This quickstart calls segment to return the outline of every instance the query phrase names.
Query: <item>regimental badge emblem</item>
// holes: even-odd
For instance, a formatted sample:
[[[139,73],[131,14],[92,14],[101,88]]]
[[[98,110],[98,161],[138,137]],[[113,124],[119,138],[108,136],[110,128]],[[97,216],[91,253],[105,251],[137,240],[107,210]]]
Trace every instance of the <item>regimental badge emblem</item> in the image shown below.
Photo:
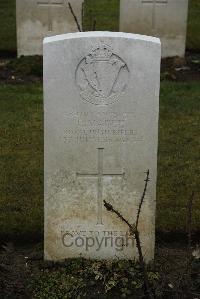
[[[127,86],[129,77],[129,70],[127,64],[118,55],[114,54],[112,48],[104,43],[100,43],[86,56],[81,60],[76,70],[76,83],[80,91],[80,95],[83,100],[92,104],[104,106],[105,105],[109,105],[119,100],[122,96]]]

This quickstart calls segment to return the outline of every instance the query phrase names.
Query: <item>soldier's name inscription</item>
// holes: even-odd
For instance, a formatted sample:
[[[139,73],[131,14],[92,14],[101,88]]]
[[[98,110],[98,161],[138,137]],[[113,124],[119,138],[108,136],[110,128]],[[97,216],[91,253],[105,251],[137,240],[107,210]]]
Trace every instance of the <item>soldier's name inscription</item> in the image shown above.
[[[71,126],[66,128],[64,132],[64,140],[66,143],[75,142],[79,143],[84,142],[91,142],[89,141],[98,142],[135,142],[143,140],[142,136],[139,135],[137,131],[133,126],[133,121],[135,118],[135,111],[131,112],[116,112],[118,113],[110,112],[97,112],[99,113],[91,112],[84,112],[74,111],[65,115],[66,122],[70,121]]]

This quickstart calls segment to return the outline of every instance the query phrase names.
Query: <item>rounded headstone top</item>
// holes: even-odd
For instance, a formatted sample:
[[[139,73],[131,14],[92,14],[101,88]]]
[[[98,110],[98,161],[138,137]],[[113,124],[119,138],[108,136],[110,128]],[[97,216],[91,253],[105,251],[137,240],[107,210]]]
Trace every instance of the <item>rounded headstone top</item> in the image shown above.
[[[107,37],[120,38],[136,40],[146,41],[158,44],[161,44],[160,39],[155,37],[137,34],[128,33],[122,32],[118,32],[100,31],[92,31],[88,32],[84,32],[70,33],[58,35],[53,36],[44,38],[43,43],[45,44],[54,42],[61,41],[69,39],[83,38],[100,37]]]

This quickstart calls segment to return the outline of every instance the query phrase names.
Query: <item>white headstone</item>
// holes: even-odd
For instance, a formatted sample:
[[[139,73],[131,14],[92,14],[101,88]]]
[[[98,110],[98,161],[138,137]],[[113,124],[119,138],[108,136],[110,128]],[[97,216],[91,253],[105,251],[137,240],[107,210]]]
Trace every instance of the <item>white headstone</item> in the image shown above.
[[[170,57],[177,56],[184,57],[185,53],[186,35],[187,22],[188,6],[188,0],[120,0],[120,31],[127,32],[156,36],[161,39],[162,49],[162,57]]]
[[[150,179],[140,219],[139,226],[144,253],[147,260],[153,259],[154,253],[154,232],[156,192],[157,156],[159,101],[160,63],[161,52],[159,39],[150,37],[122,33],[100,32],[90,32],[61,35],[44,39],[44,79],[45,141],[45,258],[49,260],[58,260],[82,256],[86,258],[111,259],[113,258],[132,259],[138,255],[133,239],[128,232],[128,227],[113,214],[107,211],[103,205],[103,199],[113,205],[131,223],[135,223],[138,206],[144,187],[145,172],[150,169]]]
[[[18,56],[37,55],[42,55],[42,42],[44,37],[59,34],[66,33],[77,32],[78,30],[76,23],[67,3],[70,2],[74,12],[77,17],[80,26],[82,22],[82,4],[85,0],[20,0],[16,0],[17,29],[17,42]]]

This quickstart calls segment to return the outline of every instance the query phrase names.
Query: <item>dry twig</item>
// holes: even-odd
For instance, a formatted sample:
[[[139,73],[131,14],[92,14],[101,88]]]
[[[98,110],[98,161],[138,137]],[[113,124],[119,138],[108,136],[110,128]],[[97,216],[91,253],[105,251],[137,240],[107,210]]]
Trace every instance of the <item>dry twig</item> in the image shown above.
[[[72,15],[73,15],[75,22],[77,26],[79,32],[82,32],[81,27],[75,14],[72,7],[70,2],[68,2],[68,5]]]
[[[146,266],[143,255],[142,249],[138,227],[139,220],[142,207],[146,193],[149,180],[149,169],[146,174],[145,184],[142,196],[141,197],[140,201],[135,225],[131,225],[123,216],[120,212],[115,209],[110,203],[107,203],[104,199],[104,205],[107,210],[116,214],[119,219],[125,223],[126,223],[129,228],[131,233],[134,237],[136,241],[136,246],[138,251],[140,267],[143,274],[144,282],[145,293],[145,297],[151,299],[153,298],[153,296],[150,289],[147,271]]]
[[[92,31],[96,31],[96,20],[93,21],[93,26]]]
[[[136,229],[138,228],[139,220],[140,215],[142,206],[144,202],[145,194],[146,196],[147,187],[149,180],[149,170],[147,170],[146,174],[145,185],[142,196],[141,197],[138,210],[136,221]]]

